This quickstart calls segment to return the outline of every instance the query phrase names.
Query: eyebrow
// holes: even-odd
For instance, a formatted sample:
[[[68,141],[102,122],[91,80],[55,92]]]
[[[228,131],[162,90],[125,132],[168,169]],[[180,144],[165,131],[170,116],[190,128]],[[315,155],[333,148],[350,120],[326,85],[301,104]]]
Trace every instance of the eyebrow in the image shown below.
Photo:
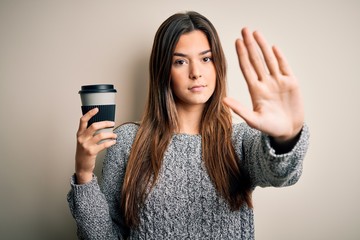
[[[174,52],[174,56],[186,57],[189,56],[183,53]],[[209,50],[206,50],[199,53],[199,55],[204,55],[210,52],[211,52],[210,48]]]

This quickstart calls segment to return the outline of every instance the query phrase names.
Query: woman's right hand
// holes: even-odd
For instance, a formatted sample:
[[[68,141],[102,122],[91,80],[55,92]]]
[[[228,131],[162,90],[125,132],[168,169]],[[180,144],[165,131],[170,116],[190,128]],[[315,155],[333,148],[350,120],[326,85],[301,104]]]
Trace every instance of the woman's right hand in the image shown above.
[[[80,122],[79,127],[77,134],[77,143],[75,161],[75,166],[76,180],[77,184],[82,184],[92,181],[93,173],[95,166],[96,157],[99,152],[115,144],[117,135],[112,132],[104,132],[94,135],[96,131],[101,129],[113,127],[115,123],[110,121],[94,122],[91,126],[87,127],[89,121],[92,117],[98,113],[98,108],[94,108],[86,113],[80,118]],[[112,140],[101,142],[103,143],[98,144],[101,140],[106,139],[112,139]]]

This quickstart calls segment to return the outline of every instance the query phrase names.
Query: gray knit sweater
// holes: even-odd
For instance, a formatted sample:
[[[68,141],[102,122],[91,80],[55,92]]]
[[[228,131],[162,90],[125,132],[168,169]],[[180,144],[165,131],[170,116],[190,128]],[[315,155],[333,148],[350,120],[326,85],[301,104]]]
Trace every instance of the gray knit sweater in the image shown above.
[[[216,191],[207,173],[202,160],[200,135],[175,134],[172,138],[164,157],[162,168],[156,185],[149,195],[144,206],[140,211],[140,225],[135,229],[130,230],[129,239],[254,239],[254,230],[253,211],[244,205],[239,211],[231,211],[226,202]],[[123,239],[124,229],[122,225],[122,217],[119,212],[120,192],[124,176],[127,161],[138,126],[134,124],[125,124],[115,130],[118,136],[117,143],[108,149],[103,165],[103,180],[100,188],[95,175],[92,182],[77,186],[74,175],[71,180],[71,189],[68,195],[69,206],[78,227],[78,238],[83,239]],[[249,173],[253,187],[259,186],[263,187],[270,186],[280,187],[294,184],[300,177],[302,170],[302,162],[308,146],[309,133],[306,125],[303,127],[300,138],[291,151],[285,154],[278,155],[270,145],[269,137],[243,123],[233,125],[233,144],[241,162],[241,166]]]

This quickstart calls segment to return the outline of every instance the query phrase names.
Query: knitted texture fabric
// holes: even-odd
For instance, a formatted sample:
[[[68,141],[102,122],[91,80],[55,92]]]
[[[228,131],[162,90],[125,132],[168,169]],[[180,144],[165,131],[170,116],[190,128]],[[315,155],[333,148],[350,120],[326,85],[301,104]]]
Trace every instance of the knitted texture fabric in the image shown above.
[[[201,135],[174,134],[165,153],[162,166],[157,183],[148,196],[140,212],[140,225],[135,229],[131,229],[129,233],[129,239],[254,239],[254,223],[253,210],[244,205],[237,211],[231,211],[227,203],[217,192],[208,175],[202,160]],[[71,212],[77,223],[79,239],[123,239],[122,234],[128,231],[122,226],[122,217],[120,213],[120,192],[131,147],[138,128],[136,124],[125,124],[114,130],[118,136],[116,144],[108,149],[103,164],[103,179],[100,188],[95,175],[90,183],[77,186],[74,175],[71,180],[71,189],[68,195],[68,201]],[[269,137],[245,124],[233,124],[232,140],[241,165],[249,174],[253,188],[259,186],[263,187],[272,186],[279,187],[292,185],[298,181],[302,171],[302,163],[308,146],[309,136],[308,127],[304,125],[299,139],[290,152],[278,156],[271,146]]]

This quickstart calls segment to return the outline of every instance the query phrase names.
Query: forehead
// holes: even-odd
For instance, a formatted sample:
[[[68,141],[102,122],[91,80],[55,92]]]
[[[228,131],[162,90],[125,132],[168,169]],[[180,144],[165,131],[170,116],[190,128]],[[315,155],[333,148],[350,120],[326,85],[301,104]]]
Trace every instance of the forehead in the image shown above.
[[[186,33],[180,36],[179,40],[175,48],[175,52],[188,53],[196,52],[197,53],[201,52],[205,50],[209,50],[210,49],[210,45],[208,40],[206,36],[203,32],[199,30],[195,30],[188,33]]]

